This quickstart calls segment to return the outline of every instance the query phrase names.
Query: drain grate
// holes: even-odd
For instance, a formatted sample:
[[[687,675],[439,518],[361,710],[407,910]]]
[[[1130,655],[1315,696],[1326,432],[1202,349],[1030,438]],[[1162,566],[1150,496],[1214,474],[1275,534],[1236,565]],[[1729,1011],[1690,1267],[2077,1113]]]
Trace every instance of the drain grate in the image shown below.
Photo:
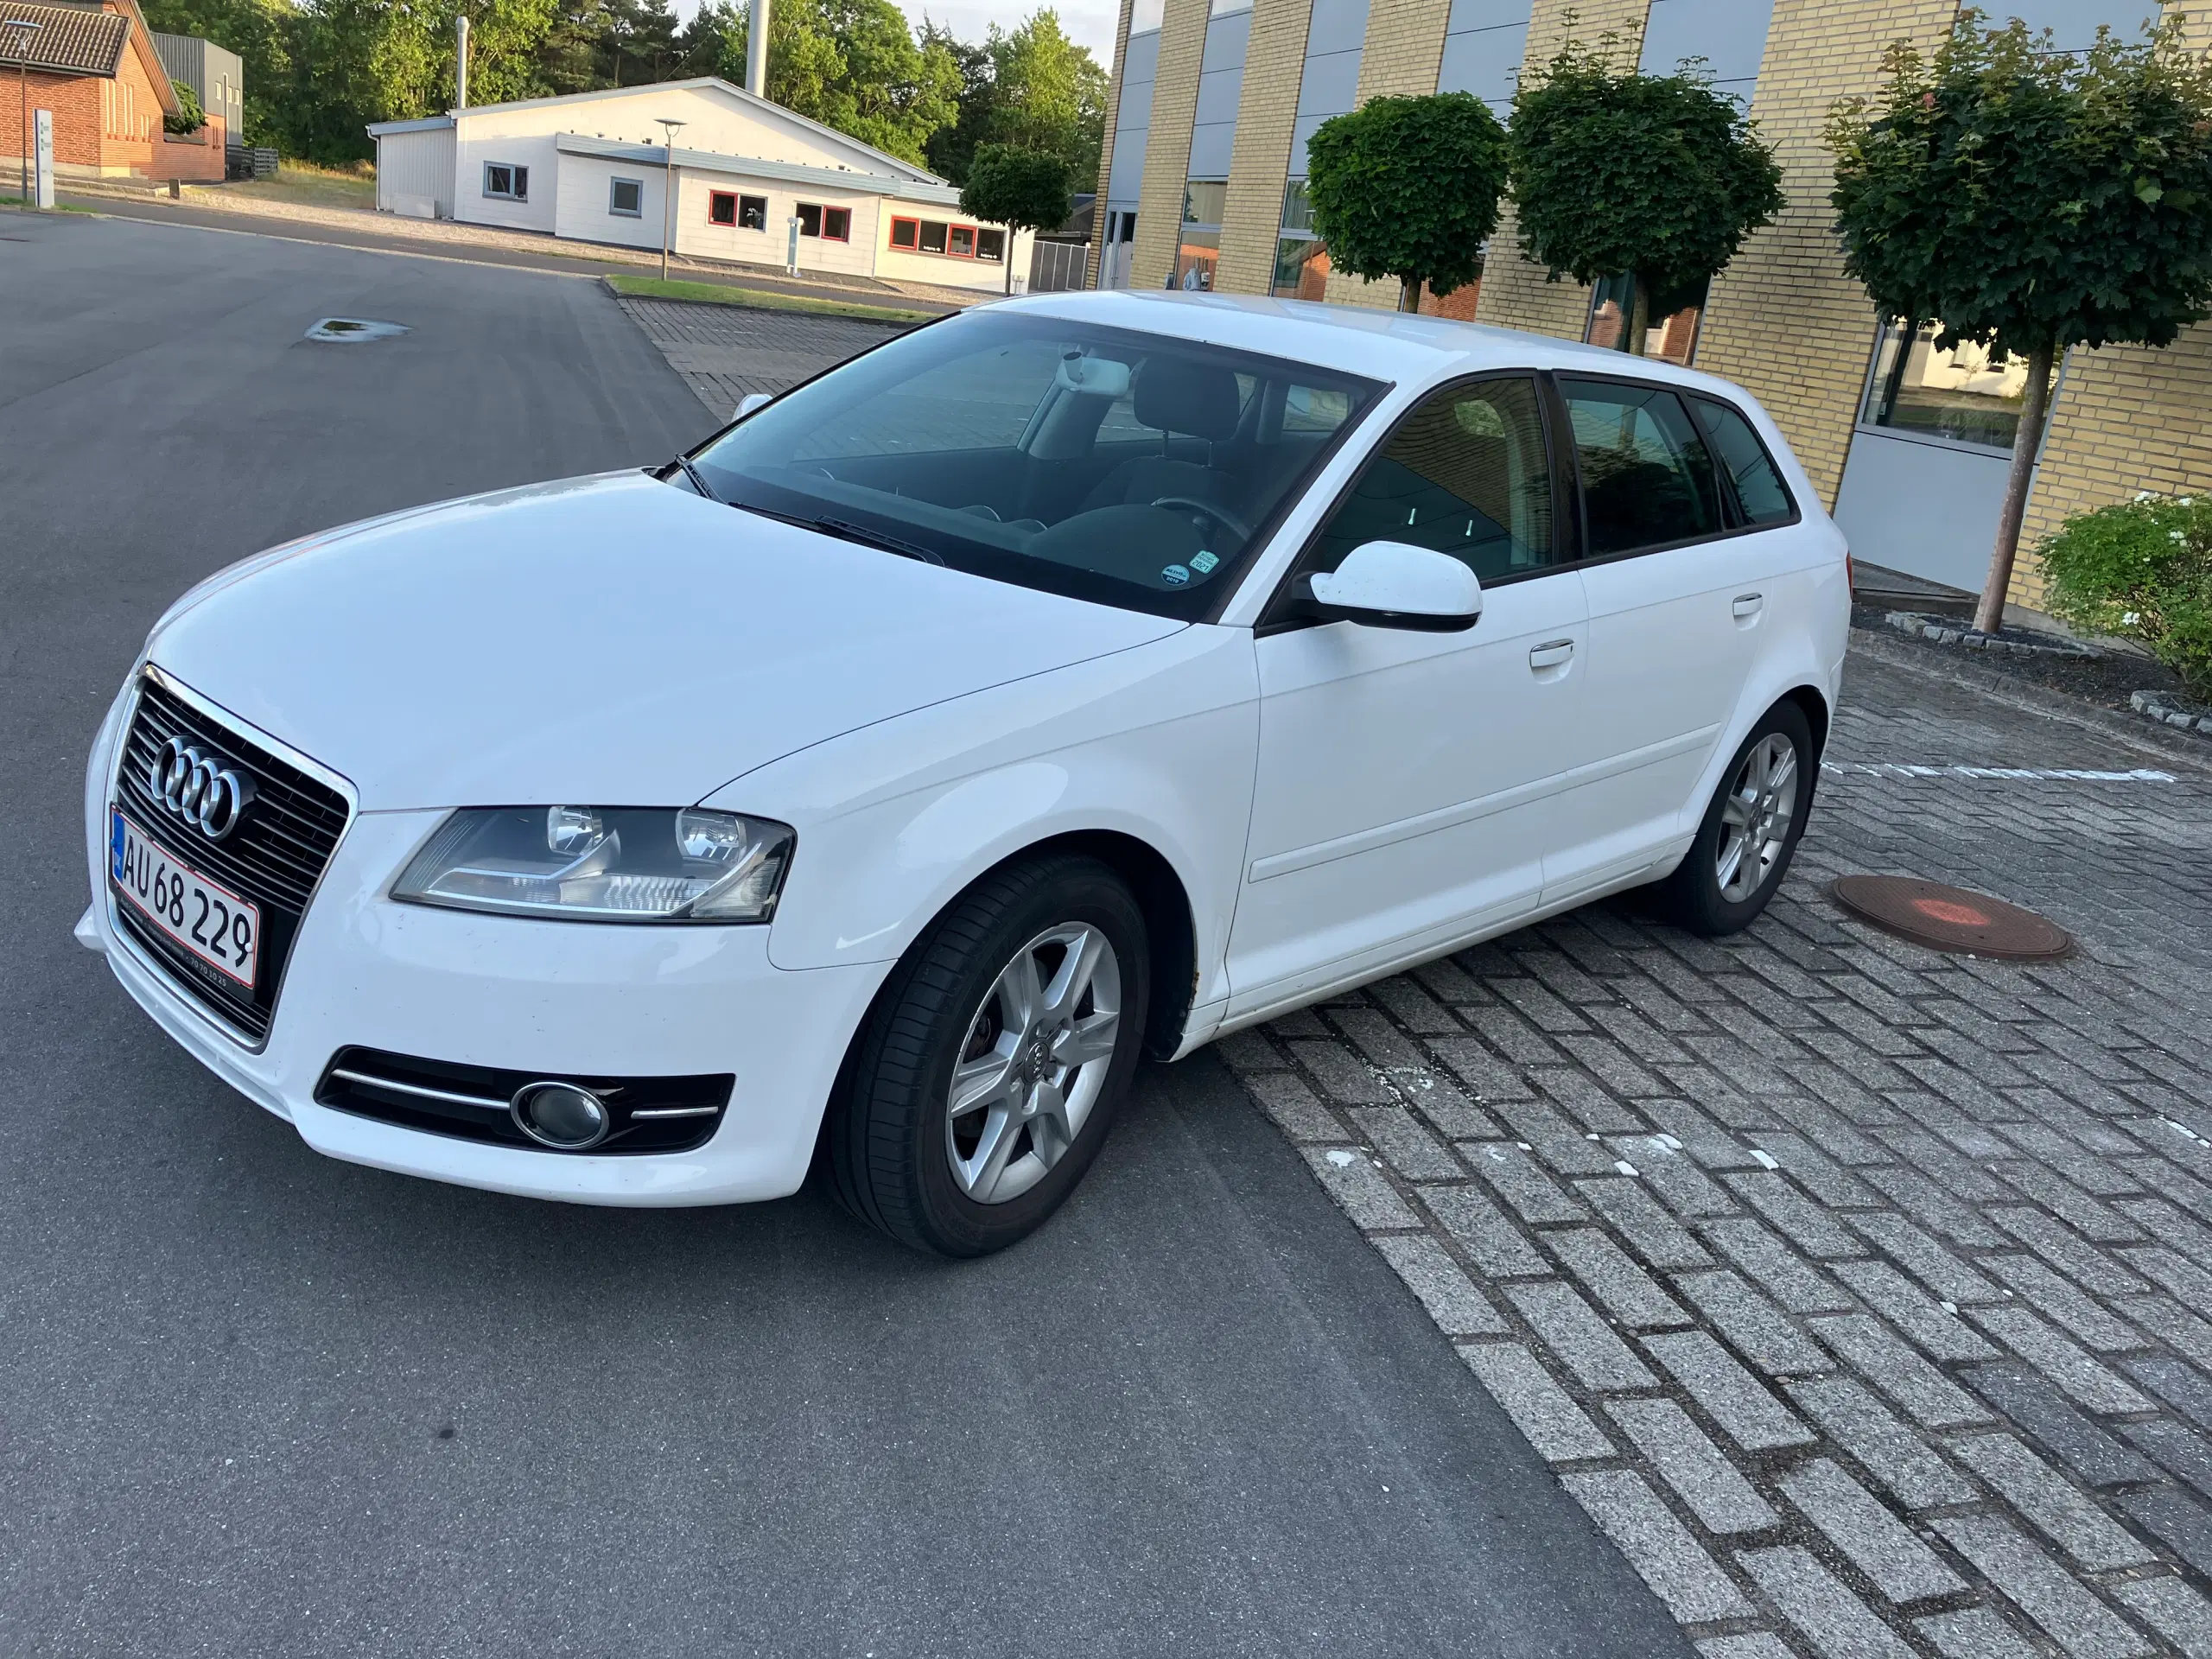
[[[1881,875],[1851,875],[1837,879],[1831,887],[1832,896],[1849,912],[1892,934],[1938,950],[2002,959],[2054,960],[2069,955],[2075,946],[2071,936],[2045,918],[1993,897],[1914,878]]]
[[[397,336],[409,331],[406,326],[387,321],[332,317],[327,317],[319,321],[307,331],[306,339],[331,343],[351,343],[369,341]]]

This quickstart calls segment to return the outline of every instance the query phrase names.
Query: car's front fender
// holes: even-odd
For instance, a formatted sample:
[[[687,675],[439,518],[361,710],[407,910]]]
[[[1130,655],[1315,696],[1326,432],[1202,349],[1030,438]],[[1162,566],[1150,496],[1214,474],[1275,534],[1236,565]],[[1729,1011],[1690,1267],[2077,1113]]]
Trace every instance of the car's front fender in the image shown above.
[[[791,821],[799,831],[797,852],[770,937],[771,960],[794,970],[897,958],[951,899],[984,872],[1036,843],[1082,832],[1122,835],[1148,846],[1175,874],[1191,903],[1200,1002],[1227,993],[1220,982],[1249,810],[1259,714],[1251,636],[1243,630],[1198,626],[1159,642],[905,715],[776,762],[725,787],[705,804]]]

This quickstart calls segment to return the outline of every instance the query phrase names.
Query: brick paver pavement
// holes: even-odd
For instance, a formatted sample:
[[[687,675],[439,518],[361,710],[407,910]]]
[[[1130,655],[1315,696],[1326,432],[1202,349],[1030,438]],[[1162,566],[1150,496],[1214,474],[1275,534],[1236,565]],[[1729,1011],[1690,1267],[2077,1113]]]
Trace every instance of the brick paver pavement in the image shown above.
[[[1588,908],[1224,1041],[1225,1058],[1491,1390],[1711,1658],[2212,1653],[2212,772],[1904,669],[1854,658],[1808,836],[1777,902],[1745,936],[1705,943],[1652,920],[1630,900]],[[1846,919],[1824,894],[1828,879],[1853,870],[1911,874],[1988,891],[2046,912],[2081,937],[2075,959],[2029,968],[1932,954]]]
[[[717,418],[727,422],[741,398],[753,392],[778,392],[904,330],[906,326],[849,318],[621,296],[618,301]]]

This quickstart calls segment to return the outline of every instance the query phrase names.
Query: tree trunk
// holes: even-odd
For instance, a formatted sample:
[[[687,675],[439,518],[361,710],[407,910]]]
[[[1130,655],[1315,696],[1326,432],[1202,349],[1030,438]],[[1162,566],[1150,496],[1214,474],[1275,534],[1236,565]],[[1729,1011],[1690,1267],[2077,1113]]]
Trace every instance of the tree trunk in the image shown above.
[[[1973,622],[1977,632],[1993,635],[1999,632],[2049,400],[2049,385],[2055,352],[2053,345],[2043,342],[2030,350],[2024,405],[2014,443],[2011,467],[1987,577]]]
[[[1419,314],[1424,280],[1417,276],[1402,278],[1402,293],[1398,308],[1402,313]]]
[[[1632,278],[1630,310],[1626,324],[1620,349],[1633,355],[1643,355],[1643,337],[1649,326],[1649,289],[1645,281],[1638,276]]]
[[[1010,297],[1014,258],[1014,240],[1015,232],[1013,227],[1008,226],[1005,249],[1004,293]]]

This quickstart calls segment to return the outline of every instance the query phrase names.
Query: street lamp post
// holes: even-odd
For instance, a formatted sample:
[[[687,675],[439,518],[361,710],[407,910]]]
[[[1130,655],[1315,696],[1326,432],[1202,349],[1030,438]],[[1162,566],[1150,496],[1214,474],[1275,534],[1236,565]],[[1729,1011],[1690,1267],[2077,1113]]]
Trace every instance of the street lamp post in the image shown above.
[[[656,118],[658,123],[664,127],[664,226],[663,230],[661,278],[664,283],[669,279],[669,268],[672,200],[676,192],[677,175],[673,156],[674,136],[687,122],[668,118]]]
[[[27,84],[29,49],[31,36],[43,26],[26,19],[9,19],[7,26],[22,31],[16,42],[19,67],[19,139],[21,143],[21,211],[31,212],[30,168],[31,137]]]

